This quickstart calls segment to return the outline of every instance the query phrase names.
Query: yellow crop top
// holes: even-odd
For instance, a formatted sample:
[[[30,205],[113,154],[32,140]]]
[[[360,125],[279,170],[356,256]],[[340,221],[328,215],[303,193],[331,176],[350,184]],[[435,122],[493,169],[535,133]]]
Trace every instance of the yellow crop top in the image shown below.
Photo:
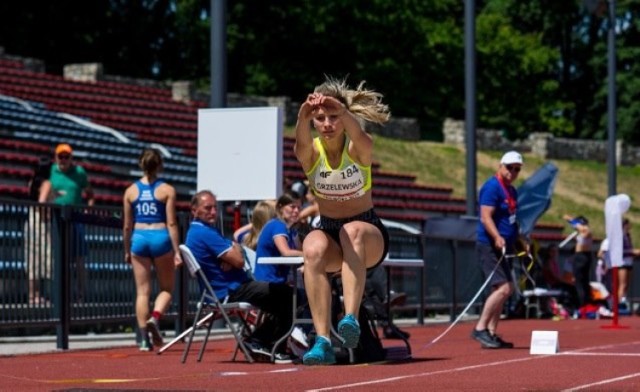
[[[342,155],[341,163],[339,167],[335,169],[331,168],[326,156],[326,153],[320,139],[316,136],[314,143],[320,153],[318,158],[310,170],[305,173],[309,181],[310,186],[317,197],[328,200],[340,201],[351,200],[362,196],[372,187],[371,170],[371,166],[362,166],[355,162],[348,154],[349,139],[345,140],[345,146]]]

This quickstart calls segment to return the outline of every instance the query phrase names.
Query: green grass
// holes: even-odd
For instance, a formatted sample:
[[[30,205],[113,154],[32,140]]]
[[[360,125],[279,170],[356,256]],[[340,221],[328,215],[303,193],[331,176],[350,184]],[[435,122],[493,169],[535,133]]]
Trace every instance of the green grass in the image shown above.
[[[594,235],[598,238],[605,238],[603,206],[608,194],[607,165],[592,161],[546,160],[524,153],[525,164],[515,187],[547,162],[552,162],[559,170],[551,206],[547,212],[540,218],[539,223],[547,223],[564,225],[566,234],[571,232],[570,228],[562,219],[563,214],[584,215],[589,219]],[[453,188],[453,196],[466,198],[466,155],[463,148],[429,141],[403,141],[375,135],[374,160],[380,163],[382,171],[415,174],[417,183],[427,185],[449,186]],[[617,193],[625,193],[630,196],[632,203],[631,210],[625,215],[632,221],[632,235],[637,245],[640,241],[640,166],[617,168]],[[478,189],[485,180],[495,172],[498,166],[499,159],[503,152],[499,151],[477,151],[476,165],[477,169],[476,181]],[[289,137],[294,135],[292,127],[284,131]]]

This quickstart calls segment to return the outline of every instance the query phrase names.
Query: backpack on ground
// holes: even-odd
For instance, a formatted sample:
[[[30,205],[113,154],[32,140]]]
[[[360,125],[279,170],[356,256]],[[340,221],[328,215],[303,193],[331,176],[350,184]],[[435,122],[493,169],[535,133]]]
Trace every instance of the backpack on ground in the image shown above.
[[[361,331],[359,342],[357,347],[353,350],[355,363],[368,363],[382,361],[386,359],[386,351],[382,344],[373,319],[363,303],[360,307],[358,320]],[[341,348],[336,353],[336,358],[339,363],[349,363],[349,357],[348,350]],[[340,342],[332,338],[334,347],[341,347]],[[334,320],[340,320],[334,316]]]

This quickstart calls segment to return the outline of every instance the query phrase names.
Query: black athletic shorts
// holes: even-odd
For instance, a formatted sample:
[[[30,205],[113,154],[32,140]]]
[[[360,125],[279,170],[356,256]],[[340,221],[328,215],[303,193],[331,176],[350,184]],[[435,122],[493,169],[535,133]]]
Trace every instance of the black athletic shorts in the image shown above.
[[[485,279],[489,276],[496,267],[496,263],[500,260],[500,264],[493,275],[489,284],[492,286],[500,285],[507,282],[511,282],[511,259],[502,256],[502,251],[494,247],[494,246],[478,242],[476,245],[476,251],[478,260]],[[512,252],[508,251],[505,253],[509,254]]]
[[[384,225],[373,209],[371,209],[360,214],[347,218],[335,219],[322,216],[320,218],[320,226],[315,230],[321,230],[326,233],[335,240],[338,245],[340,245],[340,239],[339,234],[342,227],[347,223],[354,221],[361,221],[373,224],[375,226],[379,229],[383,237],[384,243],[384,249],[380,259],[375,265],[368,268],[371,269],[381,263],[385,258],[389,249],[389,235]]]

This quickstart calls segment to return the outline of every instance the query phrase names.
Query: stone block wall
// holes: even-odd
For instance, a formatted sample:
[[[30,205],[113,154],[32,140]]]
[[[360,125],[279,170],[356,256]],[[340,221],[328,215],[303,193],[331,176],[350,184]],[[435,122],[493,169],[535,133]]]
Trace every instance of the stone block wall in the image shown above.
[[[503,132],[499,130],[476,128],[476,148],[480,150],[499,150],[501,151],[516,150],[523,152],[531,151],[531,145],[525,141],[511,141],[504,137]],[[443,133],[444,143],[456,145],[463,147],[465,146],[466,133],[465,128],[464,121],[449,119],[445,119],[443,126]]]
[[[606,163],[608,154],[608,141],[561,138],[555,138],[551,133],[532,133],[526,140],[510,141],[503,137],[500,131],[477,128],[476,133],[477,149],[482,150],[494,150],[505,151],[513,149],[523,152],[529,151],[537,156],[548,159],[583,160],[593,160]],[[465,136],[464,121],[446,119],[443,125],[444,143],[458,145],[464,147],[465,143]],[[640,164],[640,147],[627,146],[618,140],[616,146],[617,165],[631,166]]]
[[[7,54],[6,55],[4,47],[0,46],[0,58],[11,60],[19,61],[23,63],[26,70],[37,73],[45,73],[45,64],[42,60],[34,58],[21,57]]]
[[[167,83],[150,79],[132,78],[123,76],[109,75],[105,74],[101,63],[80,63],[78,64],[68,64],[63,67],[63,75],[64,79],[73,81],[94,83],[98,81],[106,81],[133,85],[146,87],[161,88],[165,89],[169,87]]]

